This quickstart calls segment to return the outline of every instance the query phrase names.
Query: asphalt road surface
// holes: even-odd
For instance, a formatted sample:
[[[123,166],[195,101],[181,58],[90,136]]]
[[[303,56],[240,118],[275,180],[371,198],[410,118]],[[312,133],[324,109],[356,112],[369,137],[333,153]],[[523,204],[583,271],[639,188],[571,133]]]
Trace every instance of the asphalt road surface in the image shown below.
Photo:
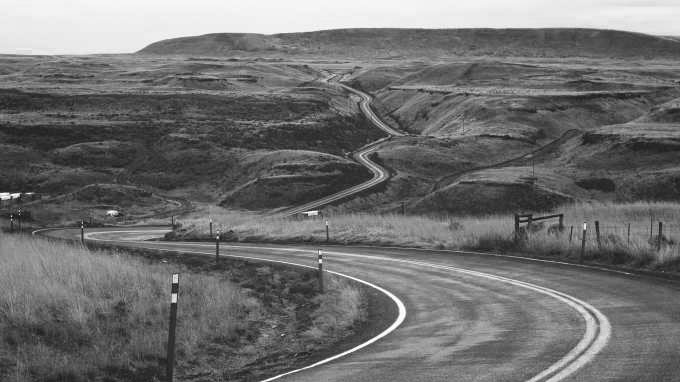
[[[378,341],[334,361],[282,377],[282,381],[365,381],[369,382],[428,381],[680,381],[680,285],[674,282],[562,264],[469,253],[385,248],[328,246],[324,248],[326,269],[355,277],[383,288],[404,304],[405,319]],[[214,245],[209,243],[148,242],[144,240],[164,234],[161,228],[108,228],[88,231],[87,238],[123,245],[199,253],[214,257]],[[230,244],[222,243],[221,254],[315,266],[317,247],[301,246]],[[50,235],[79,237],[79,230],[45,232]]]

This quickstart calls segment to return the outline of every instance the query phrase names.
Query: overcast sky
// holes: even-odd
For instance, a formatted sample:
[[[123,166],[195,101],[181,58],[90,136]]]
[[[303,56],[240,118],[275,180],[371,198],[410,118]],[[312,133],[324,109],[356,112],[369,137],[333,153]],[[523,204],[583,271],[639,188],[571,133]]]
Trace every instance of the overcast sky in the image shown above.
[[[351,27],[406,27],[439,28],[495,27],[587,27],[626,30],[662,35],[680,35],[680,0],[420,0],[405,2],[397,0],[270,0],[28,0],[0,0],[0,53],[64,54],[117,53],[135,52],[151,42],[168,38],[219,32],[252,32],[265,34]]]

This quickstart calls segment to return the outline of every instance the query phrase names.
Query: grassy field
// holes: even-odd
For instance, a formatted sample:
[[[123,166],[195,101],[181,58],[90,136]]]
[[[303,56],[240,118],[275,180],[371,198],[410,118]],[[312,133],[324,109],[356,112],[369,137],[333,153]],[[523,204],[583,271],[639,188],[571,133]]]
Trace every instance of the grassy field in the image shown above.
[[[589,226],[586,238],[586,261],[657,270],[677,270],[680,259],[680,204],[639,202],[626,204],[577,204],[554,211],[565,215],[565,228],[561,233],[549,229],[556,221],[538,223],[528,230],[526,240],[518,244],[514,240],[513,216],[509,215],[485,216],[481,217],[461,216],[438,217],[389,215],[347,214],[328,216],[331,241],[337,243],[412,246],[425,248],[483,250],[510,252],[533,256],[550,257],[577,261],[580,253],[582,223],[587,221]],[[214,220],[214,233],[219,228],[227,240],[290,242],[325,242],[325,219],[298,220],[278,217],[268,217],[213,208],[181,220],[182,228],[175,236],[185,239],[207,239],[209,227],[208,215]],[[657,251],[659,221],[664,223],[661,250]],[[599,246],[594,231],[594,222],[599,221],[601,237]],[[627,232],[630,223],[630,240]]]
[[[0,381],[82,381],[99,380],[105,376],[107,381],[146,381],[161,380],[164,374],[169,302],[170,274],[178,270],[181,274],[177,350],[177,380],[194,380],[196,376],[224,380],[242,380],[259,376],[290,365],[300,354],[321,348],[346,336],[361,318],[364,307],[361,290],[344,280],[328,278],[328,293],[320,297],[316,291],[316,277],[310,272],[244,263],[225,265],[220,269],[192,264],[161,263],[110,251],[92,251],[62,243],[0,234],[0,361]],[[272,365],[272,353],[288,361]]]

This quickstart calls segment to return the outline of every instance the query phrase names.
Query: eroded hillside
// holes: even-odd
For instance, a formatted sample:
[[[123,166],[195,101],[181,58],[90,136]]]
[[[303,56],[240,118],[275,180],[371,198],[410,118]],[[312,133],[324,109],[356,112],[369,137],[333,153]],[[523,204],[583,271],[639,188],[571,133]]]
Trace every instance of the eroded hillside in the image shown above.
[[[399,211],[403,201],[408,211],[434,213],[489,213],[536,209],[549,209],[572,200],[680,200],[680,151],[677,145],[680,86],[680,68],[673,64],[616,62],[612,61],[573,62],[524,60],[476,60],[471,62],[448,62],[368,65],[345,77],[346,82],[375,95],[374,107],[385,120],[411,134],[408,138],[393,140],[383,145],[377,157],[396,174],[384,191],[343,204],[342,209]]]
[[[371,177],[367,170],[346,158],[346,154],[380,136],[380,132],[365,121],[357,106],[342,90],[323,81],[326,75],[320,69],[301,64],[191,58],[151,59],[132,56],[36,57],[7,57],[0,58],[2,85],[0,92],[0,160],[3,164],[0,189],[31,191],[54,197],[72,193],[91,184],[132,185],[160,194],[242,208],[262,209],[277,208],[307,201],[321,194],[333,192]],[[267,196],[253,202],[253,193],[244,191],[266,182]],[[110,200],[100,208],[123,207],[123,201]]]

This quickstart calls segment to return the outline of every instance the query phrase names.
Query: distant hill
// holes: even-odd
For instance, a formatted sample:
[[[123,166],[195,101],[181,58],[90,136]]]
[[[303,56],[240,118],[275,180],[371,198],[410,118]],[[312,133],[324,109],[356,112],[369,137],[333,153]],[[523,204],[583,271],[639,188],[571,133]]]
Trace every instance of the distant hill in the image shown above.
[[[138,52],[142,54],[173,55],[198,55],[217,56],[258,54],[262,56],[315,55],[362,58],[399,57],[438,57],[454,55],[520,56],[527,57],[560,57],[564,56],[630,58],[680,58],[680,41],[672,38],[623,31],[588,29],[337,29],[311,32],[276,34],[272,35],[233,33],[220,33],[170,39],[152,43]]]

